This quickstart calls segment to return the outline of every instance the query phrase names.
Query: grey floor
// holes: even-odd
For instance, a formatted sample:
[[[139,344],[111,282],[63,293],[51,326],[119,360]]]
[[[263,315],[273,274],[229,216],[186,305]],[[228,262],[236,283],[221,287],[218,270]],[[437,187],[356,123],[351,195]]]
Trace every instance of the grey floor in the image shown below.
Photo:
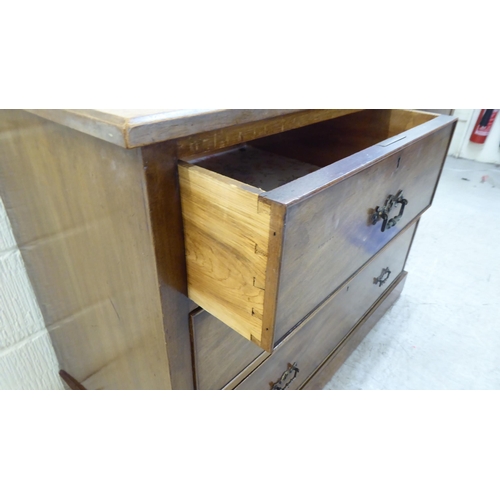
[[[424,215],[417,232],[406,268],[409,273],[403,293],[397,302],[379,322],[327,385],[324,389],[500,389],[500,167],[466,160],[448,157],[433,205]]]

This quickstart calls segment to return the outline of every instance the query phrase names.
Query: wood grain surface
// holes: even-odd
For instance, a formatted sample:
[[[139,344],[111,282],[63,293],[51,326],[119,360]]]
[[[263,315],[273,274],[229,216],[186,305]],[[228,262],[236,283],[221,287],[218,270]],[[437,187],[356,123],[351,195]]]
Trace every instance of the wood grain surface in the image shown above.
[[[84,133],[126,148],[133,148],[152,144],[236,125],[241,125],[269,118],[286,116],[299,110],[242,110],[234,109],[159,109],[151,110],[73,109],[45,110],[26,110],[26,111]]]
[[[5,205],[32,284],[61,367],[89,389],[167,389],[171,386],[155,260],[145,177],[140,150],[127,150],[22,111],[4,110],[0,112],[0,193]]]
[[[398,150],[386,157],[383,146],[376,146],[362,152],[363,157],[356,160],[352,157],[348,161],[355,169],[361,164],[371,167],[358,170],[354,175],[347,175],[337,178],[338,170],[348,172],[348,167],[332,165],[332,171],[327,167],[262,196],[278,202],[288,201],[287,208],[275,327],[277,339],[288,332],[307,314],[347,279],[365,262],[382,248],[409,223],[430,206],[435,189],[446,155],[454,124],[449,125],[406,144],[408,138],[398,142]],[[389,195],[396,195],[401,189],[408,202],[403,217],[395,227],[381,233],[381,221],[372,226],[371,217],[376,207],[384,205]],[[316,189],[310,194],[310,183],[322,184],[322,189]],[[400,211],[397,205],[390,214],[395,215]],[[317,174],[319,178],[314,181],[309,179]],[[299,287],[304,291],[300,294],[295,293]]]
[[[182,208],[184,223],[189,297],[206,310],[248,339],[268,351],[272,345],[272,331],[263,327],[264,299],[268,261],[269,242],[271,227],[271,206],[265,203],[259,203],[259,190],[196,166],[179,161]]]
[[[211,129],[206,132],[178,139],[178,150],[179,158],[187,160],[212,152],[274,134],[307,126],[311,124],[357,112],[355,109],[331,110],[302,110],[283,116],[277,116],[251,123],[236,124],[222,129]]]
[[[216,318],[201,308],[191,313],[191,327],[193,347],[193,354],[195,362],[196,389],[201,390],[219,390],[226,386],[260,356],[266,353],[254,343],[250,342]]]
[[[373,166],[375,161],[380,161],[444,129],[451,134],[458,119],[447,116],[430,117],[431,119],[413,128],[401,132],[397,135],[390,135],[390,110],[371,110],[357,113],[326,122],[313,125],[302,129],[281,134],[262,140],[250,142],[251,146],[322,167],[308,175],[267,193],[265,196],[282,203],[290,205],[299,201],[363,171]],[[356,122],[361,130],[356,134]],[[407,112],[413,117],[417,112]]]
[[[302,390],[321,390],[329,382],[336,372],[354,351],[373,328],[376,324],[387,312],[398,299],[403,289],[408,272],[403,272],[387,291],[387,293],[372,307],[368,313],[356,326],[337,348],[323,363],[301,387]]]
[[[237,389],[266,390],[279,380],[282,374],[291,365],[296,363],[300,371],[291,388],[299,388],[322,362],[340,343],[370,308],[398,277],[403,270],[407,254],[414,234],[415,226],[411,226],[369,262],[349,281],[317,309],[288,337],[276,349],[271,356],[239,385]],[[386,267],[392,271],[386,282],[381,286],[374,281]]]
[[[193,305],[187,297],[187,281],[185,257],[184,234],[180,196],[180,190],[177,167],[176,145],[174,141],[143,147],[141,151],[147,189],[147,205],[149,209],[150,221],[156,260],[150,264],[156,266],[157,277],[161,300],[163,323],[172,389],[186,390],[194,387],[189,329],[189,312],[193,309]]]
[[[358,152],[370,147],[391,137],[391,110],[362,110],[302,127],[298,129],[286,131],[252,141],[252,145],[257,148],[320,167],[324,167]],[[430,118],[426,114],[426,120]]]
[[[195,159],[189,162],[216,173],[245,184],[250,185],[262,191],[268,192],[320,169],[320,167],[284,156],[246,145],[226,149],[218,153]]]
[[[200,189],[191,189],[184,174],[189,210],[185,223],[188,236],[188,271],[190,283],[189,295],[193,300],[234,329],[263,347],[271,340],[275,344],[368,260],[391,240],[404,226],[413,221],[430,205],[445,157],[455,122],[452,118],[404,110],[368,110],[353,113],[249,143],[246,147],[229,149],[193,160],[201,167],[191,167],[181,162],[181,171],[191,172],[196,184],[206,184]],[[224,255],[228,248],[243,247],[262,235],[253,235],[255,221],[245,222],[255,211],[255,201],[248,193],[258,196],[261,208],[266,200],[276,217],[265,221],[265,225],[272,224],[269,241],[277,244],[268,252],[268,242],[262,244],[266,257],[255,262],[255,256],[234,257],[234,252]],[[396,195],[401,189],[408,201],[403,218],[396,227],[381,233],[381,223],[371,225],[371,215],[377,206],[384,205],[389,195]],[[266,319],[263,332],[268,340],[265,344],[257,335],[262,317]],[[246,288],[251,279],[263,292],[256,298],[256,290]],[[249,304],[259,302],[251,311],[253,317],[248,324]],[[226,240],[237,238],[228,247]],[[209,226],[210,238],[204,238]],[[275,260],[271,267],[270,255]],[[338,157],[348,153],[348,158]]]

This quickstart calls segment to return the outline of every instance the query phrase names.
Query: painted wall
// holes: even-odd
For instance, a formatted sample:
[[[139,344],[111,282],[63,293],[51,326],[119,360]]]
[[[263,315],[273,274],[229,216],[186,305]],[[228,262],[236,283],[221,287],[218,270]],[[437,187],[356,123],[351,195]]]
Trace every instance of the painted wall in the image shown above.
[[[21,254],[16,244],[2,200],[0,198],[0,389],[64,389],[58,374],[58,366],[56,357],[30,282],[27,275]]]
[[[459,119],[450,149],[449,154],[455,157],[468,159],[486,163],[500,164],[500,114],[496,119],[488,137],[483,145],[472,143],[469,139],[478,117],[480,109],[455,109],[453,114]]]

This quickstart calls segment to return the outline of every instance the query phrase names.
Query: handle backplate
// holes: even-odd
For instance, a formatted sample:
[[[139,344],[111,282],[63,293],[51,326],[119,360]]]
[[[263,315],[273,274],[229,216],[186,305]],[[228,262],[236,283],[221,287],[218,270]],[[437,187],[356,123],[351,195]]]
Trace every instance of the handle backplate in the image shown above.
[[[390,269],[388,267],[383,269],[380,276],[376,278],[374,278],[374,284],[378,284],[379,286],[380,287],[386,283],[391,273]]]
[[[373,214],[371,216],[371,222],[373,226],[380,220],[382,220],[381,233],[394,226],[398,223],[404,214],[404,210],[408,202],[403,196],[403,191],[401,190],[395,195],[389,195],[385,203],[385,205],[376,207]],[[401,205],[398,215],[392,218],[389,217],[391,211],[397,204]]]
[[[299,369],[296,362],[289,365],[287,370],[283,373],[278,382],[274,383],[272,386],[272,390],[286,390],[297,376],[299,372]]]

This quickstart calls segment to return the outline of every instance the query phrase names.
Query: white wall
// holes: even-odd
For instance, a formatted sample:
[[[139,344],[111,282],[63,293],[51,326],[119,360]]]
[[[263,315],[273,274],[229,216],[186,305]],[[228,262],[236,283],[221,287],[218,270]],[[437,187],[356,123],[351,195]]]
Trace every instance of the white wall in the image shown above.
[[[23,260],[16,244],[2,200],[0,198],[0,389],[64,389],[58,374],[58,366],[56,357],[30,282],[27,276]]]
[[[480,112],[480,109],[455,109],[453,114],[459,119],[450,149],[449,154],[453,156],[477,161],[487,163],[500,164],[500,114],[497,116],[489,135],[486,140],[485,144],[476,144],[469,141],[470,137]]]

